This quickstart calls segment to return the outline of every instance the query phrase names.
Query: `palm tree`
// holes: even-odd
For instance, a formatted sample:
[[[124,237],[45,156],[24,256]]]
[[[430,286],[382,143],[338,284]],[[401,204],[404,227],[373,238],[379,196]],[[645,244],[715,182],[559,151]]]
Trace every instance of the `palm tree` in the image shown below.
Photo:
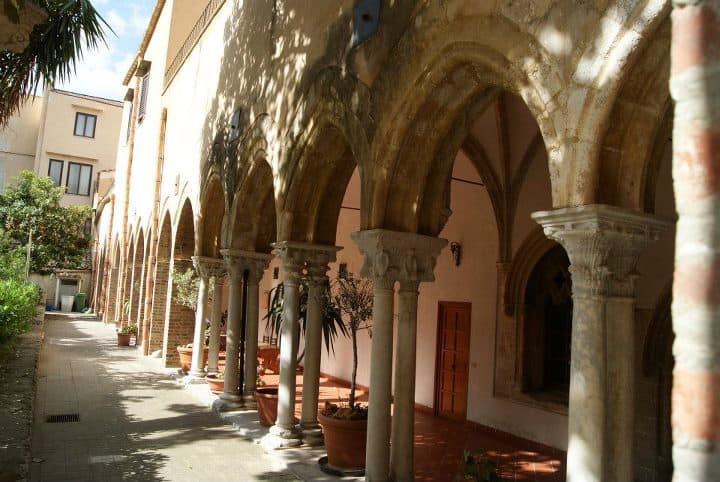
[[[86,49],[93,49],[105,41],[104,26],[113,31],[88,0],[36,0],[37,5],[48,13],[47,18],[35,26],[31,32],[28,45],[22,52],[0,51],[0,127],[5,126],[9,119],[36,90],[41,83],[52,85],[57,81],[66,81],[75,71],[77,61],[81,59]],[[25,8],[25,0],[3,0],[4,13],[11,19],[17,19],[18,12]]]

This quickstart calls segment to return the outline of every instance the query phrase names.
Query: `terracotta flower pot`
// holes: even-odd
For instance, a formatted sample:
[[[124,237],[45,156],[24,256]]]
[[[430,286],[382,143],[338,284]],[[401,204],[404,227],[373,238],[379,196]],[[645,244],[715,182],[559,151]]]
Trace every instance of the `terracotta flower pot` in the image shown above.
[[[206,382],[207,382],[212,393],[222,393],[224,389],[224,378],[220,376],[213,375],[209,375],[205,377]]]
[[[275,422],[277,417],[278,397],[278,387],[265,387],[261,388],[256,388],[255,395],[257,406],[257,410],[261,425],[268,426],[272,426]]]
[[[191,368],[193,348],[190,348],[178,346],[177,350],[179,354],[181,370],[184,372],[188,372]],[[207,364],[208,354],[208,347],[204,347],[203,363],[203,367]]]
[[[131,333],[117,333],[118,346],[130,346]]]
[[[325,416],[321,412],[317,418],[323,429],[324,439],[328,457],[328,464],[334,467],[342,469],[360,469],[365,467],[367,420],[344,420]]]

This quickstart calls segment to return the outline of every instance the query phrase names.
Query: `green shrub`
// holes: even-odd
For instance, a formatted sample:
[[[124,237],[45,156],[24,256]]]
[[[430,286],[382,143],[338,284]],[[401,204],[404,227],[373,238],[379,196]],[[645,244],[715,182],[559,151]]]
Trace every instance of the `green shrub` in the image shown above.
[[[32,283],[20,280],[10,279],[0,280],[0,344],[4,344],[11,340],[16,336],[28,330],[35,315],[36,304],[39,302],[40,294],[38,287]]]

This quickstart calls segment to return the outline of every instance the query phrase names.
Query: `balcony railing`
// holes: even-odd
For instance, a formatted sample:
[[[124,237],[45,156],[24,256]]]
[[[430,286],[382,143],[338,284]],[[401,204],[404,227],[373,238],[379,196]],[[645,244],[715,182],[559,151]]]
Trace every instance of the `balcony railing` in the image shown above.
[[[164,78],[164,83],[163,92],[168,86],[180,69],[202,35],[221,7],[225,2],[225,0],[211,0],[203,11],[182,45],[180,49],[166,70]]]

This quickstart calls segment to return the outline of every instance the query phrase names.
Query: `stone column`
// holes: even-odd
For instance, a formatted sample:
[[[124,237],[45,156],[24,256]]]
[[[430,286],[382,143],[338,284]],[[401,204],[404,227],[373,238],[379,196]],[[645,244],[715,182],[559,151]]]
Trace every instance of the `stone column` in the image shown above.
[[[572,482],[633,482],[634,379],[635,347],[633,336],[635,267],[640,253],[646,244],[658,238],[659,234],[668,224],[648,215],[606,205],[588,205],[532,214],[533,218],[543,226],[546,235],[562,244],[570,257],[573,295],[573,327],[572,331],[568,426],[567,481]]]
[[[251,252],[243,252],[248,276],[247,280],[246,325],[246,341],[244,371],[245,369],[243,395],[245,407],[254,407],[256,403],[254,393],[256,388],[257,366],[258,329],[259,317],[259,284],[272,256],[266,254]]]
[[[231,250],[220,250],[226,262],[229,279],[229,299],[228,308],[226,362],[224,377],[224,390],[220,397],[220,402],[215,406],[219,410],[231,410],[242,406],[242,398],[239,387],[239,349],[242,309],[242,284],[244,269],[243,259]]]
[[[395,371],[394,406],[392,424],[390,474],[392,480],[401,481],[413,481],[414,418],[415,385],[418,289],[419,283],[415,281],[402,281],[400,285],[398,300],[398,320]]]
[[[300,328],[298,319],[299,313],[300,280],[304,269],[304,253],[293,243],[286,241],[273,244],[275,249],[274,253],[282,260],[283,282],[284,287],[282,320],[280,338],[280,361],[278,410],[276,422],[270,429],[270,433],[263,440],[263,445],[267,448],[273,449],[299,446],[301,442],[301,435],[295,424],[296,371]]]
[[[193,334],[193,349],[191,363],[190,377],[197,379],[201,379],[205,377],[204,362],[204,339],[206,310],[208,294],[208,287],[210,275],[207,261],[212,259],[198,256],[193,256],[192,259],[194,267],[199,279],[198,298],[196,303],[194,333]]]
[[[194,348],[192,358],[190,376],[194,378],[203,378],[205,374],[203,363],[205,330],[206,324],[206,313],[210,278],[218,278],[224,275],[225,269],[225,263],[221,259],[206,257],[194,256],[192,260],[199,279],[198,299],[196,307],[196,313],[193,342],[193,347],[202,347],[203,350]],[[214,347],[207,347],[209,352],[214,348],[214,372],[217,372],[217,364],[219,337],[219,318],[217,324],[216,343]],[[210,358],[210,353],[208,354],[208,363]]]
[[[676,235],[672,313],[675,338],[673,348],[675,363],[673,374],[672,413],[674,481],[720,481],[720,166],[720,0],[675,0],[672,16],[671,67],[670,90],[675,103],[673,137],[673,179],[678,219]]]
[[[307,445],[323,445],[323,439],[322,430],[317,421],[320,371],[322,352],[323,298],[328,281],[326,273],[329,268],[328,264],[334,261],[336,257],[336,251],[341,248],[318,246],[306,250],[308,295],[306,321],[302,408],[300,425],[302,432],[303,443]]]
[[[212,306],[210,332],[208,360],[208,374],[218,374],[218,366],[220,346],[221,323],[222,313],[222,292],[225,282],[225,268],[223,264],[223,270],[216,272],[214,279],[214,283],[212,299]]]
[[[386,481],[391,473],[390,458],[390,446],[391,422],[390,418],[393,340],[394,286],[396,281],[404,282],[406,289],[421,281],[432,281],[437,254],[448,241],[428,236],[377,229],[353,233],[353,238],[365,258],[361,274],[372,279],[374,292],[373,319],[373,333],[371,350],[368,425],[366,456],[366,481]],[[402,394],[395,392],[401,399],[401,407],[396,407],[396,418],[399,410],[405,411],[400,417],[403,432],[396,436],[401,451],[392,459],[398,463],[392,467],[392,472],[408,471],[407,466],[398,460],[401,454],[412,458],[412,422],[408,431],[408,419],[412,420],[414,408],[414,394],[409,394],[410,385],[414,393],[415,362],[408,358],[414,354],[415,340],[398,340],[404,345],[400,350],[402,355],[403,374],[412,378],[412,382],[401,381]],[[404,297],[405,318],[409,321],[417,314],[407,292]],[[412,328],[406,325],[403,331],[405,337]],[[411,413],[406,413],[409,397]],[[409,471],[412,479],[412,465]]]

